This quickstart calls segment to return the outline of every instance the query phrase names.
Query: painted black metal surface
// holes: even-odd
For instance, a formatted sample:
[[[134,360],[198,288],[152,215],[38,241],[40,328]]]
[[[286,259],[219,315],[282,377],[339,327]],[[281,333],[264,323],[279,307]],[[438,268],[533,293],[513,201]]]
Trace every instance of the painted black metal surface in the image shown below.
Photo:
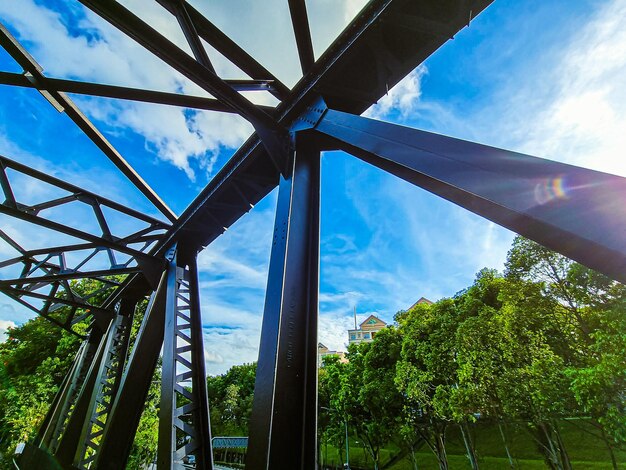
[[[164,344],[163,343],[162,378],[159,417],[159,431],[157,465],[158,470],[168,470],[181,469],[191,462],[195,462],[196,468],[212,468],[213,464],[205,366],[197,270],[194,258],[188,263],[176,256],[171,259],[168,270]]]
[[[247,467],[254,470],[283,468],[302,469],[314,468],[316,452],[317,376],[317,342],[319,239],[320,156],[314,145],[299,141],[294,152],[291,174],[286,178],[281,179],[272,246],[252,413],[249,426],[250,440],[247,456]]]
[[[359,115],[373,104],[392,87],[486,7],[491,1],[457,2],[453,0],[440,1],[411,2],[404,0],[374,0],[369,2],[354,20],[319,58],[308,73],[296,84],[289,94],[277,107],[274,113],[280,125],[291,128],[308,107],[321,96],[336,109]],[[164,249],[180,239],[185,245],[200,250],[211,242],[259,201],[279,184],[280,169],[275,167],[256,135],[252,135],[182,214],[170,230],[162,245]],[[384,54],[375,43],[383,40],[388,54]],[[408,8],[412,15],[407,19],[403,17]],[[372,53],[372,47],[377,47],[378,54]],[[421,28],[419,35],[412,30]],[[371,73],[372,68],[383,72]],[[243,202],[239,192],[246,196]],[[255,183],[248,186],[246,180]],[[414,26],[407,29],[407,23]],[[227,209],[216,209],[231,206]]]
[[[626,282],[626,217],[623,210],[623,203],[626,199],[626,178],[418,130],[381,122],[329,109],[315,129],[319,132],[336,139],[337,147],[482,216],[622,282]]]
[[[123,375],[107,421],[97,457],[93,468],[112,470],[124,468],[129,455],[135,434],[153,376],[163,342],[166,296],[167,292],[166,273],[163,273],[160,283],[148,306]]]

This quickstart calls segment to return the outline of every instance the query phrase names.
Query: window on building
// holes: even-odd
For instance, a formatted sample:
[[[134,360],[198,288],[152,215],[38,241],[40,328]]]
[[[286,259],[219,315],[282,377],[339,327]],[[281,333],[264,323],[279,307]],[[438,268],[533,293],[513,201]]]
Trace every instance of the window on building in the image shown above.
[[[372,332],[371,334],[372,338],[374,338],[376,334],[376,332]]]
[[[364,339],[370,339],[370,334],[368,333],[364,333]]]
[[[356,335],[355,334],[351,334],[350,337],[351,340],[355,340],[356,339]]]

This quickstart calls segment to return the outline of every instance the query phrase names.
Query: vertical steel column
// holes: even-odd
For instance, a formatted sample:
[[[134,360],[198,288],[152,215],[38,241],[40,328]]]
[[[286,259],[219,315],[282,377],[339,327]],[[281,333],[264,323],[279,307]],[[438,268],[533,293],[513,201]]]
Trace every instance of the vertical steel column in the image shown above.
[[[87,376],[88,372],[96,358],[98,347],[103,337],[104,333],[98,326],[94,324],[86,342],[84,355],[80,359],[75,370],[75,374],[67,384],[68,388],[64,401],[60,403],[58,418],[50,422],[51,426],[43,437],[42,446],[46,446],[51,453],[56,453],[61,439],[69,420],[70,414],[79,397]]]
[[[87,469],[96,458],[100,446],[101,438],[110,412],[119,387],[128,349],[133,316],[137,301],[133,299],[123,298],[118,305],[118,313],[112,322],[108,332],[103,355],[99,368],[95,386],[90,400],[87,418],[82,430],[81,437],[74,459],[75,466],[80,469]]]
[[[195,464],[195,468],[213,469],[208,404],[198,286],[198,278],[195,257],[189,262],[189,268],[174,255],[168,268],[165,331],[163,351],[161,399],[159,423],[158,470],[169,470],[186,468],[185,464]]]
[[[80,441],[81,431],[86,420],[91,396],[97,379],[97,373],[104,354],[105,346],[108,332],[111,327],[110,323],[107,332],[101,338],[97,346],[93,359],[90,364],[79,393],[75,400],[70,416],[65,425],[54,454],[56,458],[62,466],[68,467],[72,464],[75,453]]]
[[[250,422],[250,444],[248,450],[246,468],[251,470],[282,469],[312,469],[316,467],[317,373],[317,331],[319,268],[319,225],[320,157],[318,149],[298,141],[288,177],[281,177],[263,320],[252,416]]]
[[[152,379],[159,355],[163,340],[166,291],[165,272],[158,287],[149,304],[136,339],[105,427],[97,456],[93,468],[100,470],[117,470],[125,468]]]
[[[74,362],[45,418],[33,443],[36,446],[48,451],[52,454],[56,452],[59,440],[62,435],[72,409],[80,392],[88,371],[94,358],[96,350],[103,334],[101,330],[94,325],[88,337],[81,345]]]

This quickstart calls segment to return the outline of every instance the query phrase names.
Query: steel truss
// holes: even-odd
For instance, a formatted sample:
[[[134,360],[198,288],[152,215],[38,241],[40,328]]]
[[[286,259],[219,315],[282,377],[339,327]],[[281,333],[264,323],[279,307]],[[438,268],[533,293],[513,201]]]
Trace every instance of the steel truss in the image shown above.
[[[177,262],[177,253],[172,253],[167,275],[167,299],[165,319],[159,435],[158,464],[159,468],[183,468],[184,464],[195,462],[198,468],[212,468],[213,462],[212,454],[204,355],[202,344],[202,324],[200,316],[200,308],[197,271],[194,258],[188,266]]]
[[[0,183],[4,196],[4,201],[0,206],[0,213],[13,217],[83,242],[35,249],[25,249],[13,238],[1,230],[0,236],[19,256],[0,261],[0,270],[5,276],[0,282],[0,287],[5,294],[54,323],[74,333],[73,327],[93,314],[111,318],[111,312],[101,308],[91,300],[121,285],[120,276],[143,271],[150,272],[161,269],[162,261],[149,253],[170,225],[132,209],[4,157],[0,155]],[[90,232],[67,226],[55,220],[61,210],[73,211],[76,203],[89,209],[94,219],[95,225]],[[28,181],[46,185],[55,195],[41,202],[30,204],[21,201],[16,190]],[[109,220],[114,214],[142,227],[130,234],[116,234]],[[99,281],[101,288],[81,295],[72,286],[72,280],[91,279]]]
[[[288,0],[303,78],[290,90],[185,0],[155,0],[178,22],[192,52],[191,56],[116,1],[78,0],[213,96],[208,98],[45,77],[37,63],[4,26],[0,26],[0,44],[23,67],[23,75],[0,71],[0,84],[34,88],[75,123],[169,221],[163,222],[0,156],[1,213],[81,241],[26,250],[9,234],[0,231],[0,238],[17,252],[15,257],[0,261],[0,291],[71,332],[91,318],[88,335],[38,434],[20,460],[21,467],[124,469],[162,346],[163,356],[158,454],[158,469],[181,468],[195,458],[196,468],[212,468],[211,438],[206,390],[196,255],[278,185],[279,192],[263,320],[250,432],[247,468],[255,470],[282,468],[314,469],[316,461],[317,313],[319,242],[320,151],[340,149],[625,283],[626,279],[626,215],[620,207],[626,196],[626,179],[358,116],[490,4],[490,0],[372,0],[319,59],[315,61],[304,0]],[[253,124],[255,131],[178,219],[63,92],[132,100],[238,114]],[[91,231],[68,227],[45,216],[48,211],[77,202],[88,207],[95,217]],[[12,178],[17,174],[57,188],[63,195],[30,205],[17,196]],[[248,76],[228,81],[218,76],[203,42],[207,42]],[[114,234],[106,215],[111,209],[145,226],[126,237]],[[151,299],[128,359],[129,325],[136,305],[151,293]],[[270,93],[281,102],[274,108],[256,105],[239,93],[244,90]],[[538,191],[558,180],[568,188],[567,197],[538,198]],[[101,282],[93,292],[77,293],[72,281],[85,278]],[[107,262],[94,265],[98,256]]]
[[[91,395],[86,421],[81,434],[80,443],[73,461],[76,467],[82,469],[88,469],[96,457],[111,409],[120,383],[128,349],[135,302],[126,300],[118,303],[117,314],[110,324],[103,343],[103,355],[98,366],[96,382]]]

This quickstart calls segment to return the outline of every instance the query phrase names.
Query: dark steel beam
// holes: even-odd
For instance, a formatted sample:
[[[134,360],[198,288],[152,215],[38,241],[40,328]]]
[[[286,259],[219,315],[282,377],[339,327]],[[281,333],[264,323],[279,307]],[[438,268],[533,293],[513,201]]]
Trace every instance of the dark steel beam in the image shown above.
[[[366,5],[363,10],[316,62],[312,70],[298,82],[286,100],[277,107],[275,114],[283,126],[290,127],[316,101],[320,94],[336,108],[355,114],[361,113],[374,103],[402,78],[445,42],[442,36],[418,35],[396,25],[393,20],[407,13],[432,21],[442,21],[450,16],[450,11],[465,21],[455,21],[454,25],[459,29],[466,25],[468,20],[482,11],[492,1],[488,0],[473,0],[460,7],[456,0],[431,0],[420,2],[409,2],[402,0],[373,0]],[[255,204],[278,185],[280,170],[273,166],[257,135],[253,135],[233,156],[182,214],[161,243],[161,251],[179,240],[183,246],[201,250],[250,209],[249,204],[242,204],[227,211],[220,212],[218,218],[224,225],[219,225],[209,216],[222,201],[236,201],[236,185],[254,178],[256,174],[264,175],[260,185],[243,187],[250,204]],[[372,39],[383,40],[388,54],[377,53],[376,64],[372,63]],[[347,86],[356,91],[351,95],[344,92]],[[397,50],[390,45],[398,45]]]
[[[69,419],[60,440],[58,448],[55,453],[55,456],[62,468],[71,468],[76,450],[80,442],[82,427],[88,417],[90,399],[97,381],[99,367],[106,353],[105,349],[110,327],[110,324],[106,334],[101,337],[99,345],[79,393]]]
[[[303,75],[306,75],[311,69],[315,61],[310,29],[309,24],[306,7],[305,0],[289,0],[289,8],[300,62]]]
[[[71,292],[67,293],[71,298],[64,298],[58,297],[58,292],[55,292],[58,287],[58,283],[50,286],[53,290],[48,294],[42,294],[25,289],[21,289],[8,286],[2,286],[2,293],[12,298],[37,313],[49,319],[49,310],[52,305],[70,307],[73,309],[82,309],[97,315],[102,315],[107,318],[110,318],[111,312],[103,308],[90,304],[80,297],[73,297]],[[43,308],[43,311],[36,308],[24,301],[23,297],[28,297],[47,302],[49,306]],[[69,327],[72,322],[73,314],[69,314],[66,323],[55,321],[59,326]]]
[[[626,214],[623,210],[623,203],[626,199],[626,178],[418,130],[373,120],[329,109],[315,128],[319,133],[334,138],[338,148],[526,237],[619,281],[626,282]]]
[[[186,7],[186,3],[182,0],[174,0],[175,16],[179,24],[196,60],[212,72],[217,75],[217,74],[201,41],[193,21],[189,15]]]
[[[199,12],[185,1],[184,3],[187,11],[196,28],[199,35],[201,37],[249,76],[254,79],[267,80],[271,81],[273,86],[270,92],[277,98],[282,101],[289,95],[289,89],[264,67],[231,39]],[[175,15],[177,0],[157,0],[161,5],[171,13]]]
[[[230,85],[234,89],[238,91],[267,91],[272,92],[275,88],[275,84],[273,80],[260,80],[232,79],[225,79],[224,81]],[[257,106],[267,110],[266,111],[269,113],[273,112],[275,108],[265,107],[258,105]]]
[[[43,422],[33,443],[34,445],[42,448],[53,454],[57,451],[60,439],[64,432],[73,406],[78,398],[88,372],[95,358],[99,344],[104,333],[99,327],[94,325],[90,330],[89,334],[81,346],[72,367],[69,372]]]
[[[138,267],[123,268],[112,268],[93,271],[81,271],[60,273],[59,272],[45,276],[24,277],[9,279],[0,279],[0,289],[6,286],[30,284],[47,283],[62,280],[87,279],[97,279],[104,276],[123,275],[139,272],[142,270]]]
[[[90,396],[85,418],[74,458],[74,466],[80,469],[89,469],[97,457],[103,432],[109,417],[113,403],[117,395],[126,359],[137,300],[132,298],[123,298],[116,308],[117,314],[112,321],[107,335],[103,357],[98,367],[96,383]]]
[[[120,267],[114,261],[113,251],[124,253],[132,257],[142,268],[151,264],[161,264],[158,259],[146,252],[150,245],[160,237],[161,233],[146,235],[152,232],[159,232],[166,229],[168,225],[156,219],[51,176],[11,160],[5,157],[0,156],[4,177],[4,184],[2,188],[6,199],[4,203],[0,204],[0,212],[7,215],[95,244],[97,248],[107,250],[112,262],[112,268]],[[3,171],[9,168],[40,181],[47,183],[69,193],[69,195],[31,206],[19,203],[11,190],[10,182]],[[40,216],[39,212],[48,208],[59,206],[77,201],[87,205],[91,209],[101,231],[101,236],[70,227],[62,223]],[[111,232],[105,216],[102,210],[102,205],[148,225],[139,231],[122,238],[114,236]],[[13,242],[9,241],[9,237],[0,231],[0,237],[7,241],[24,256],[29,257],[29,252]],[[130,245],[141,241],[145,243],[141,250],[129,247]],[[85,244],[76,244],[72,249],[79,249]],[[37,265],[41,261],[33,260],[33,264]],[[11,195],[10,199],[7,194]]]
[[[196,468],[212,469],[213,465],[204,355],[200,309],[198,279],[195,257],[191,257],[188,264],[179,257],[174,257],[170,262],[168,270],[168,294],[165,319],[165,334],[163,348],[161,397],[159,416],[159,432],[157,466],[160,470],[171,470],[182,468],[193,455]]]
[[[57,232],[62,233],[80,239],[98,244],[98,245],[113,249],[132,256],[139,260],[143,259],[150,260],[155,259],[151,256],[145,253],[109,240],[101,236],[95,235],[76,229],[72,228],[60,223],[19,210],[10,208],[0,204],[0,213],[8,215]]]
[[[153,28],[116,1],[103,2],[95,0],[80,0],[80,2],[127,35],[179,72],[210,93],[219,100],[236,110],[241,116],[250,121],[257,130],[280,131],[279,126],[275,120],[233,89],[204,65],[198,62]]]
[[[316,468],[317,370],[317,329],[318,301],[320,152],[307,143],[298,142],[291,173],[287,179],[281,179],[279,193],[262,328],[252,413],[250,421],[250,443],[247,454],[246,468],[260,470],[284,468],[305,470]]]
[[[125,370],[122,377],[118,392],[107,420],[94,467],[100,470],[114,470],[125,468],[139,421],[141,416],[163,342],[166,297],[167,291],[165,272],[147,309]]]
[[[171,221],[176,220],[176,216],[171,210],[127,162],[70,99],[61,92],[53,90],[43,90],[42,93],[59,111],[63,111],[92,141],[144,195],[147,199],[151,201],[159,211]],[[0,24],[0,45],[16,60],[35,82],[44,80],[41,67],[27,52],[2,24]]]
[[[214,99],[141,89],[61,79],[47,78],[35,83],[22,74],[6,72],[0,72],[0,84],[23,87],[40,89],[40,91],[51,90],[70,93],[120,99],[198,109],[221,112],[236,113],[234,109],[219,101]],[[271,82],[260,81],[226,80],[234,89],[242,91],[250,91],[259,89],[268,90],[273,86]],[[274,108],[267,106],[257,105],[267,113],[272,113]]]
[[[213,468],[213,459],[210,417],[206,376],[206,368],[203,341],[203,332],[200,297],[199,276],[196,256],[192,256],[188,263],[190,288],[191,338],[192,349],[190,353],[191,361],[194,366],[192,374],[192,387],[195,396],[197,407],[194,411],[194,425],[197,435],[198,449],[195,454],[197,463],[206,468]]]
[[[168,224],[160,220],[133,209],[109,199],[98,195],[75,185],[71,184],[25,165],[10,159],[0,154],[0,161],[4,168],[9,168],[57,187],[68,192],[75,194],[80,194],[83,198],[88,197],[92,200],[109,207],[117,211],[140,220],[149,224],[153,225],[157,228],[167,228]]]

